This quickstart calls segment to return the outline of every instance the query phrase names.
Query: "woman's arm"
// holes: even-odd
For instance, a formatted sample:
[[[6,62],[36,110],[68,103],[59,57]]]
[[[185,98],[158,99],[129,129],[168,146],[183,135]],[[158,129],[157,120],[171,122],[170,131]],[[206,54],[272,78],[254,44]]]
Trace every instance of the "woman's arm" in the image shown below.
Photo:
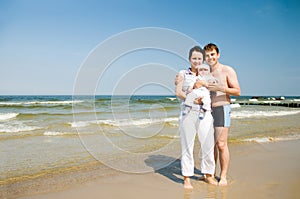
[[[183,86],[184,78],[182,74],[178,73],[176,76],[175,81],[176,88],[175,93],[176,96],[181,99],[184,100],[186,99],[186,93],[182,90]]]

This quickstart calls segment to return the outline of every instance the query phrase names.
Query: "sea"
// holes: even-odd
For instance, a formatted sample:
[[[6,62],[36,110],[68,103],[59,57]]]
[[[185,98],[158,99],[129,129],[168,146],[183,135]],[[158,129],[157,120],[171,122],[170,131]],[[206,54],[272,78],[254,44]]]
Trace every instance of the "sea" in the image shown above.
[[[94,177],[111,175],[115,171],[134,173],[142,173],[161,168],[171,163],[175,159],[180,157],[180,138],[178,128],[178,120],[180,109],[180,101],[174,96],[69,96],[0,96],[0,190],[2,198],[22,195],[28,190],[46,190],[56,185],[59,180],[66,186],[78,181],[87,181]],[[270,105],[266,104],[256,105],[244,103],[252,100],[250,96],[241,96],[232,99],[231,116],[232,120],[229,138],[229,144],[254,142],[265,144],[278,141],[296,139],[300,139],[300,108]],[[289,96],[279,100],[277,104],[286,103],[299,103],[300,96]],[[271,97],[261,100],[275,100],[279,98]],[[95,169],[100,172],[93,172]]]

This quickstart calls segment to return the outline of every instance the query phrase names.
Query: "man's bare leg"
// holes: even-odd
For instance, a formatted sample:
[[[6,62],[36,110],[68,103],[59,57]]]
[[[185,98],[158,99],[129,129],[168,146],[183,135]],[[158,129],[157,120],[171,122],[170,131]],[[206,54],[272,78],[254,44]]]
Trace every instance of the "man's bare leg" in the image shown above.
[[[193,185],[192,187],[190,180],[190,177],[186,176],[184,176],[184,188],[187,189],[193,189]]]
[[[216,176],[216,171],[218,159],[218,148],[216,144],[216,142],[214,148],[214,153],[215,167],[215,171],[214,175]],[[216,138],[215,136],[215,140],[218,140]]]
[[[217,137],[216,143],[218,150],[219,154],[220,164],[221,169],[219,185],[222,186],[226,186],[227,184],[227,172],[228,170],[230,157],[229,152],[227,141],[228,137],[229,128],[223,127],[217,127],[216,130],[216,139]]]

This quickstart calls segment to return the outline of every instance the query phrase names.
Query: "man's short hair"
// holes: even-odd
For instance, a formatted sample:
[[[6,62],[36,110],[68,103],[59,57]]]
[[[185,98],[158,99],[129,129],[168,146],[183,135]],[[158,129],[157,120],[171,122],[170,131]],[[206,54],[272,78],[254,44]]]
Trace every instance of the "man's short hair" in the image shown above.
[[[210,43],[204,46],[204,48],[205,51],[211,51],[215,49],[218,54],[219,52],[219,50],[216,44]]]

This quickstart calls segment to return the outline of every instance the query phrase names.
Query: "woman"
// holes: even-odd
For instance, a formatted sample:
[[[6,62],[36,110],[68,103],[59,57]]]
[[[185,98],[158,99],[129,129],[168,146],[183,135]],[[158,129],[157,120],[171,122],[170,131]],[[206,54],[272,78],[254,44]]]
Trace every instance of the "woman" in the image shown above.
[[[199,120],[199,114],[200,106],[191,106],[187,111],[184,102],[186,98],[187,92],[188,87],[185,85],[190,85],[191,82],[196,82],[198,74],[198,66],[202,64],[204,59],[204,51],[198,45],[189,50],[189,57],[190,67],[186,70],[182,70],[177,74],[176,96],[182,100],[180,117],[179,118],[179,128],[181,140],[181,156],[182,154],[181,163],[182,174],[184,177],[184,188],[188,189],[192,189],[193,187],[189,178],[194,175],[194,164],[193,151],[196,134],[198,134],[198,138],[202,149],[201,172],[205,174],[205,181],[211,184],[218,185],[213,175],[215,171],[214,150],[214,143],[213,120],[211,113],[211,110],[207,110],[203,119]]]

